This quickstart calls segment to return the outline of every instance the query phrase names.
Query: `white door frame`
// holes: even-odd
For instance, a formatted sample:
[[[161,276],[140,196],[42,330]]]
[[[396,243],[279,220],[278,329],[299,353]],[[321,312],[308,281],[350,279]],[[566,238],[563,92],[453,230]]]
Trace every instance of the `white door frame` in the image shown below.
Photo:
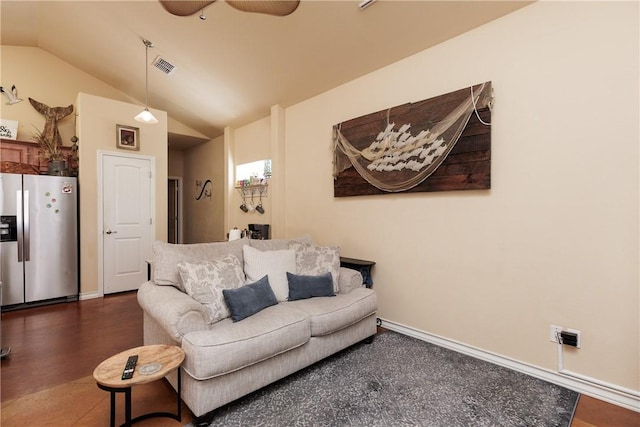
[[[173,180],[177,181],[179,190],[178,197],[177,205],[178,211],[178,243],[183,243],[184,239],[183,228],[183,195],[184,191],[183,184],[183,178],[175,176],[168,176],[168,180]]]
[[[118,157],[134,159],[147,160],[150,162],[150,169],[152,177],[152,182],[155,182],[156,172],[155,161],[155,157],[151,156],[131,154],[125,154],[120,152],[116,152],[101,150],[97,150],[97,188],[98,210],[97,214],[98,218],[97,226],[98,258],[98,295],[104,297],[104,236],[103,232],[104,228],[103,217],[104,202],[103,185],[103,161],[106,156]],[[150,211],[153,227],[151,227],[151,242],[155,241],[156,207],[156,185],[152,185],[150,191]]]

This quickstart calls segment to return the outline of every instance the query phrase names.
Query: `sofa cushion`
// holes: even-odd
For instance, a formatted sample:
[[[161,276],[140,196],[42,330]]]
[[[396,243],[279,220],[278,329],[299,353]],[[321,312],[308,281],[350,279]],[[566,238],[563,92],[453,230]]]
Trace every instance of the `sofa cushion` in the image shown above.
[[[363,286],[363,279],[362,275],[359,271],[343,267],[340,268],[339,285],[339,293],[348,293],[357,288]]]
[[[229,242],[220,242],[193,244],[170,244],[158,241],[154,242],[153,247],[153,257],[152,261],[153,277],[153,281],[159,285],[171,285],[185,291],[176,265],[183,260],[189,262],[211,260],[222,258],[230,254],[234,255],[243,263],[243,246],[247,245],[248,239],[242,239]]]
[[[182,346],[188,356],[183,365],[185,370],[194,378],[202,380],[218,376],[241,369],[303,345],[310,339],[310,325],[308,316],[303,312],[287,307],[282,303],[267,308],[240,322],[233,322],[229,317],[213,325],[207,330],[190,332],[183,337]]]
[[[296,273],[296,256],[293,250],[262,251],[248,246],[243,246],[244,262],[244,270],[248,281],[254,282],[260,279],[266,275],[278,301],[286,301],[288,297],[288,286],[286,272]]]
[[[329,272],[332,274],[334,288],[334,292],[339,292],[340,255],[340,251],[339,247],[322,247],[307,243],[292,241],[288,246],[296,252],[296,266],[297,270],[296,274],[311,275],[320,275]]]
[[[297,238],[289,239],[269,239],[265,240],[255,239],[249,239],[249,244],[250,246],[262,251],[268,251],[289,249],[289,243],[295,241],[309,244],[313,244],[313,241],[310,235],[304,235]]]
[[[289,289],[289,295],[288,300],[291,301],[316,297],[324,297],[335,296],[333,286],[331,273],[326,273],[319,276],[314,276],[298,275],[287,272],[287,277]]]
[[[245,278],[242,265],[237,257],[233,255],[229,255],[223,258],[211,261],[180,262],[176,265],[183,285],[188,295],[206,307],[210,324],[230,316],[230,312],[223,295],[223,289],[235,289],[245,284]]]
[[[222,291],[225,300],[231,313],[231,317],[234,322],[240,321],[272,305],[279,304],[269,284],[268,276],[265,276],[254,283],[248,284],[236,289],[225,289]]]
[[[281,305],[289,306],[302,311],[309,315],[311,323],[311,336],[322,336],[327,335],[347,327],[376,312],[377,306],[377,302],[376,295],[373,290],[366,288],[358,288],[346,294],[339,294],[334,297],[325,297],[291,301]]]

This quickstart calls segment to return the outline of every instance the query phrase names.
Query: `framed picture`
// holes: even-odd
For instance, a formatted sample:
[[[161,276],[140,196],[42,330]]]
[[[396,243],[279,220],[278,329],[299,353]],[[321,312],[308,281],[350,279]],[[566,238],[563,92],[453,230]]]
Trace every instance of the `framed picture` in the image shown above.
[[[139,151],[140,147],[139,134],[139,128],[123,125],[116,125],[117,135],[117,148]]]

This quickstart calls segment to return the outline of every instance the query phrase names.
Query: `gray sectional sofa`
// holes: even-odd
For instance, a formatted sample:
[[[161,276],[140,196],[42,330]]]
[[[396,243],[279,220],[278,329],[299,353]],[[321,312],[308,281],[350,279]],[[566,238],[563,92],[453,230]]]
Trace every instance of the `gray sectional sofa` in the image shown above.
[[[181,346],[186,354],[182,369],[182,399],[196,417],[210,416],[213,410],[295,372],[345,348],[373,336],[376,332],[376,296],[373,290],[363,286],[361,273],[339,266],[339,248],[315,246],[309,238],[285,240],[255,240],[243,239],[235,241],[185,245],[174,245],[158,242],[153,245],[152,278],[138,289],[138,301],[144,312],[144,344],[169,344]],[[287,286],[292,286],[292,278],[302,279],[297,290],[303,293],[312,288],[310,294],[293,301],[288,300]],[[264,297],[251,291],[253,285],[270,292],[269,303],[263,304]],[[235,322],[238,301],[243,311],[248,308],[250,315]],[[256,308],[252,306],[251,295],[259,295]],[[167,378],[177,388],[176,373]],[[267,276],[269,287],[265,288],[259,278]],[[232,301],[237,294],[242,294],[241,300]],[[315,296],[318,288],[324,296]]]

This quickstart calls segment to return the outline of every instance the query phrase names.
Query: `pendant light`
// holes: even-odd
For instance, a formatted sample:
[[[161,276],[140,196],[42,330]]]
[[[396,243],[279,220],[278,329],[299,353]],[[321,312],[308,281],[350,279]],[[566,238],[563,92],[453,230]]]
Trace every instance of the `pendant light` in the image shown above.
[[[143,39],[143,43],[145,46],[145,106],[144,110],[135,116],[135,120],[141,122],[151,124],[155,124],[159,122],[148,109],[148,49],[153,47],[153,43],[148,40]]]

